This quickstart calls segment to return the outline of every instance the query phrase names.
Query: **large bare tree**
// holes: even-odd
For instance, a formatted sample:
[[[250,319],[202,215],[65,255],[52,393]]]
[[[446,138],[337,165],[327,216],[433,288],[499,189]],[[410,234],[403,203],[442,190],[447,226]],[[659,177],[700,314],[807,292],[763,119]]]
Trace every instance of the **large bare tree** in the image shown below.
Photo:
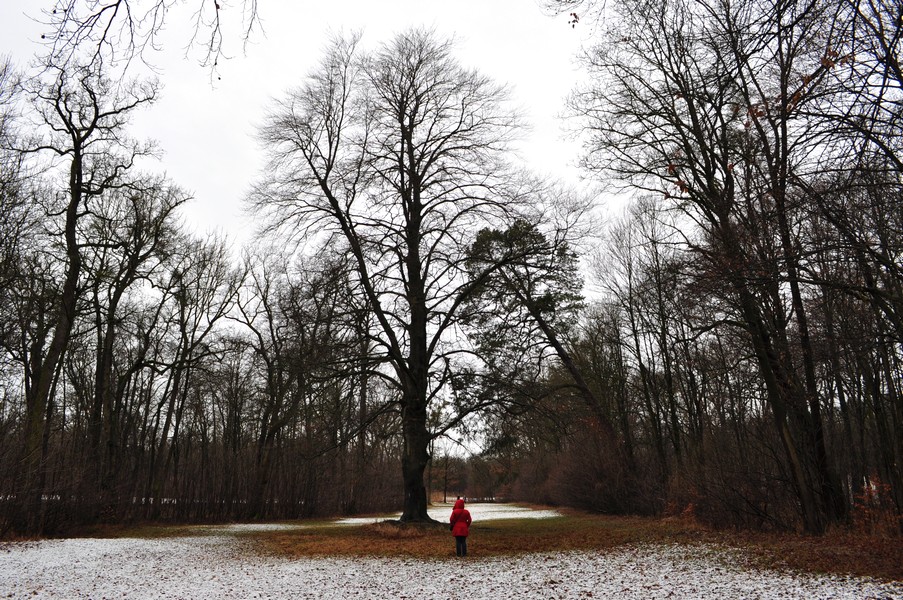
[[[458,334],[460,307],[494,265],[473,274],[466,265],[468,243],[479,228],[503,222],[511,206],[505,187],[505,152],[519,124],[515,114],[506,107],[506,89],[452,59],[452,44],[428,31],[412,30],[401,34],[372,52],[359,52],[359,37],[336,41],[316,72],[276,107],[260,134],[269,151],[271,170],[251,198],[257,210],[269,216],[272,226],[311,236],[334,236],[348,246],[356,271],[360,291],[375,321],[370,334],[385,367],[380,373],[396,390],[404,441],[403,473],[405,494],[402,521],[429,521],[423,474],[430,458],[428,450],[432,434],[426,425],[429,408],[445,387],[463,347]]]

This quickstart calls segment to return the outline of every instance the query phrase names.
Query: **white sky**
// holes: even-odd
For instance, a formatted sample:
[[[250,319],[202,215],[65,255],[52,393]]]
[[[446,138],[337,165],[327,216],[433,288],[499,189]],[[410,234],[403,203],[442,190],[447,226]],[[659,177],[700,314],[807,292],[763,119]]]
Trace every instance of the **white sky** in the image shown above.
[[[135,120],[134,136],[157,140],[165,153],[159,167],[177,184],[191,192],[195,199],[185,210],[186,222],[197,232],[226,232],[237,244],[246,242],[254,225],[242,212],[242,202],[251,182],[261,175],[262,153],[253,135],[271,101],[296,85],[317,65],[331,32],[363,30],[365,47],[372,47],[410,26],[434,27],[441,35],[456,36],[458,61],[512,87],[515,102],[521,106],[532,129],[527,135],[521,155],[529,168],[577,183],[580,175],[574,166],[580,149],[573,140],[566,140],[559,119],[564,99],[578,81],[579,71],[575,58],[588,29],[582,23],[572,28],[566,15],[552,16],[534,0],[350,0],[342,2],[258,0],[264,32],[255,34],[245,53],[238,19],[226,19],[226,53],[233,58],[220,65],[221,80],[211,83],[210,71],[199,65],[200,51],[185,53],[190,34],[186,27],[199,0],[187,0],[172,11],[162,51],[152,58],[163,86],[162,98]],[[30,19],[52,1],[0,0],[0,55],[9,56],[23,68],[37,51],[42,26]],[[241,9],[239,0],[220,3],[235,16]]]

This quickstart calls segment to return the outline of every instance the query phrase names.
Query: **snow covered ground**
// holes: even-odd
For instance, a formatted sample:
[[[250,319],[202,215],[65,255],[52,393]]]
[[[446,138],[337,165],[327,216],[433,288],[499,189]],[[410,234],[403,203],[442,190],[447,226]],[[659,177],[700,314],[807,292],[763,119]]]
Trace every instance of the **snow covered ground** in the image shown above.
[[[479,539],[472,540],[470,558],[438,560],[355,558],[289,560],[253,554],[246,537],[231,534],[260,527],[219,528],[219,535],[204,535],[164,539],[72,539],[0,544],[0,598],[183,599],[314,599],[390,598],[495,600],[525,598],[616,598],[620,600],[660,598],[754,598],[763,600],[784,598],[863,599],[903,599],[903,582],[879,583],[864,579],[805,575],[749,569],[738,553],[713,546],[649,545],[628,547],[612,552],[547,553],[511,558],[479,559]],[[506,509],[496,508],[494,514],[506,514]]]

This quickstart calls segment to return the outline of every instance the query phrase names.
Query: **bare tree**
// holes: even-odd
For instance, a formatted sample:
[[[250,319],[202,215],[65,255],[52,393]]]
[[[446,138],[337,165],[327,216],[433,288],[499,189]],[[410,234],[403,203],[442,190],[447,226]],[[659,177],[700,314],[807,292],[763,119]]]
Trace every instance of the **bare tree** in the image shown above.
[[[101,205],[88,207],[83,219],[82,231],[85,267],[96,336],[94,386],[89,437],[94,470],[93,484],[101,502],[106,502],[122,460],[119,431],[123,409],[123,396],[134,370],[144,367],[140,352],[135,363],[128,364],[114,356],[121,343],[124,307],[128,308],[129,292],[151,281],[154,274],[173,252],[169,245],[170,238],[176,238],[175,212],[188,198],[184,192],[157,177],[133,182],[125,188],[111,190],[105,194]]]
[[[423,474],[429,460],[428,409],[449,380],[456,354],[458,310],[488,270],[474,275],[466,269],[467,244],[472,233],[493,219],[505,219],[507,198],[502,185],[507,169],[502,158],[517,127],[517,118],[504,107],[505,90],[482,76],[457,64],[451,56],[451,43],[423,30],[405,32],[371,53],[358,53],[358,38],[337,41],[317,72],[277,107],[260,134],[269,151],[274,175],[253,193],[253,206],[278,226],[294,228],[295,233],[338,236],[350,249],[360,289],[374,318],[373,340],[387,367],[382,373],[397,390],[405,447],[402,467],[405,490],[403,521],[428,521]]]
[[[844,0],[839,7],[840,16],[838,20],[846,26],[835,38],[835,45],[827,49],[823,58],[822,71],[844,89],[844,93],[827,99],[823,108],[824,115],[835,129],[835,139],[844,142],[853,160],[867,159],[873,166],[899,173],[903,170],[903,150],[900,133],[903,123],[900,106],[903,89],[903,28],[901,24],[901,8],[897,3],[885,0]]]
[[[820,132],[805,111],[820,93],[830,93],[821,78],[825,39],[830,39],[831,5],[818,2],[796,3],[747,2],[740,6],[676,1],[654,6],[643,1],[618,10],[620,30],[588,57],[603,84],[576,98],[576,106],[587,119],[590,142],[587,164],[627,179],[635,186],[673,200],[702,231],[686,240],[710,265],[711,272],[728,285],[725,298],[736,306],[757,358],[799,500],[806,530],[818,532],[844,515],[844,502],[826,456],[821,408],[800,274],[801,259],[793,228],[796,207],[789,173],[813,168],[812,147]]]
[[[39,504],[42,492],[35,482],[41,479],[41,442],[52,389],[77,315],[82,269],[82,241],[79,235],[79,223],[92,204],[111,190],[129,185],[126,176],[138,156],[149,153],[149,149],[125,137],[124,127],[132,111],[154,100],[156,90],[152,85],[134,85],[117,94],[112,91],[109,82],[96,72],[86,68],[69,71],[58,69],[54,81],[32,92],[40,120],[38,132],[46,139],[38,139],[27,151],[44,152],[68,162],[66,187],[58,193],[59,211],[65,217],[59,235],[64,241],[66,261],[64,278],[53,317],[53,332],[45,354],[32,357],[24,443],[27,460],[23,475],[26,479],[21,489],[28,491],[29,502]],[[38,519],[42,511],[33,506],[24,513]],[[40,523],[32,522],[25,529],[40,529]]]
[[[11,283],[18,275],[17,264],[23,242],[34,212],[29,201],[30,190],[25,155],[17,150],[21,143],[20,138],[22,133],[19,126],[18,103],[21,91],[13,64],[4,59],[0,64],[0,305],[8,305],[7,291]],[[0,331],[6,329],[0,324]]]
[[[313,436],[318,428],[313,423],[314,415],[336,417],[324,427],[327,439],[309,444],[301,457],[309,462],[345,446],[359,429],[356,419],[358,406],[353,402],[358,374],[353,367],[360,342],[352,324],[354,312],[348,289],[348,271],[343,258],[321,256],[307,264],[294,265],[284,253],[273,252],[267,257],[249,257],[246,261],[247,279],[238,303],[235,319],[248,333],[249,344],[257,359],[262,387],[255,466],[256,478],[248,508],[249,517],[259,516],[263,509],[277,454],[276,442],[298,423],[303,423],[304,436]],[[303,514],[312,514],[317,508],[317,498],[304,498]],[[338,406],[329,406],[329,399],[337,401]],[[326,399],[321,404],[315,398]]]
[[[47,57],[50,63],[67,65],[74,62],[111,66],[117,64],[127,67],[135,59],[149,61],[148,52],[159,48],[161,32],[174,20],[183,19],[191,21],[191,37],[185,45],[189,49],[200,48],[202,55],[201,64],[214,70],[225,56],[224,45],[224,13],[232,14],[226,0],[200,0],[190,3],[190,12],[183,15],[177,13],[183,3],[166,0],[54,0],[52,9],[43,9],[43,21],[49,30],[42,37],[47,47]],[[240,18],[242,22],[243,36],[245,43],[260,25],[259,21],[257,0],[242,0]]]
[[[230,264],[226,240],[221,238],[199,239],[183,236],[174,245],[181,250],[171,256],[165,266],[166,272],[160,280],[167,300],[166,363],[167,377],[165,388],[150,417],[150,442],[154,445],[147,471],[147,493],[153,500],[152,516],[158,517],[167,483],[177,490],[182,475],[179,470],[182,447],[180,433],[191,395],[193,380],[197,370],[218,353],[216,341],[220,324],[233,309],[244,274]]]

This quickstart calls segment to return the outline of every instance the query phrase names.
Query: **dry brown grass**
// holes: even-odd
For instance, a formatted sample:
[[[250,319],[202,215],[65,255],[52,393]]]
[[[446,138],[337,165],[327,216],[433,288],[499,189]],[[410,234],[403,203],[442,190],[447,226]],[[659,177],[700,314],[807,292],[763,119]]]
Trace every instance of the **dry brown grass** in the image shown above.
[[[903,538],[896,536],[836,531],[820,537],[786,534],[710,530],[687,518],[612,517],[559,509],[563,517],[551,519],[520,519],[474,522],[468,544],[472,557],[487,557],[574,550],[604,551],[626,545],[649,543],[714,543],[744,550],[756,566],[819,573],[866,576],[886,581],[903,581]],[[313,556],[389,556],[436,559],[454,556],[454,541],[446,526],[403,525],[387,522],[358,526],[337,526],[331,523],[304,521],[298,529],[235,533],[253,541],[261,552],[293,558]],[[217,526],[140,524],[128,526],[104,526],[81,530],[78,535],[86,537],[133,537],[154,538],[219,534],[221,530]]]
[[[756,566],[813,572],[870,576],[883,580],[903,580],[903,541],[899,538],[879,538],[838,533],[821,537],[709,531],[686,519],[659,519],[635,517],[611,517],[570,512],[563,517],[551,519],[519,519],[479,522],[473,524],[468,544],[471,557],[486,557],[577,550],[604,551],[626,545],[648,543],[717,543],[746,550]],[[454,553],[454,540],[445,526],[416,526],[385,522],[355,527],[324,526],[253,534],[262,552],[295,558],[314,556],[391,556],[435,559],[451,557]]]
[[[819,573],[829,573],[843,575],[868,576],[885,581],[903,581],[903,538],[879,536],[845,532],[835,532],[819,537],[790,534],[768,534],[746,532],[737,534],[713,534],[719,541],[747,549],[761,567],[782,568]]]
[[[639,518],[604,518],[590,515],[572,514],[564,517],[549,519],[517,519],[475,522],[471,528],[469,550],[475,556],[484,557],[555,551],[604,549],[626,544],[670,539],[674,541],[693,541],[696,528]],[[311,556],[403,556],[425,558],[443,558],[454,554],[454,540],[445,525],[403,525],[392,521],[354,527],[322,527],[254,534],[262,544],[265,551],[294,557]]]

